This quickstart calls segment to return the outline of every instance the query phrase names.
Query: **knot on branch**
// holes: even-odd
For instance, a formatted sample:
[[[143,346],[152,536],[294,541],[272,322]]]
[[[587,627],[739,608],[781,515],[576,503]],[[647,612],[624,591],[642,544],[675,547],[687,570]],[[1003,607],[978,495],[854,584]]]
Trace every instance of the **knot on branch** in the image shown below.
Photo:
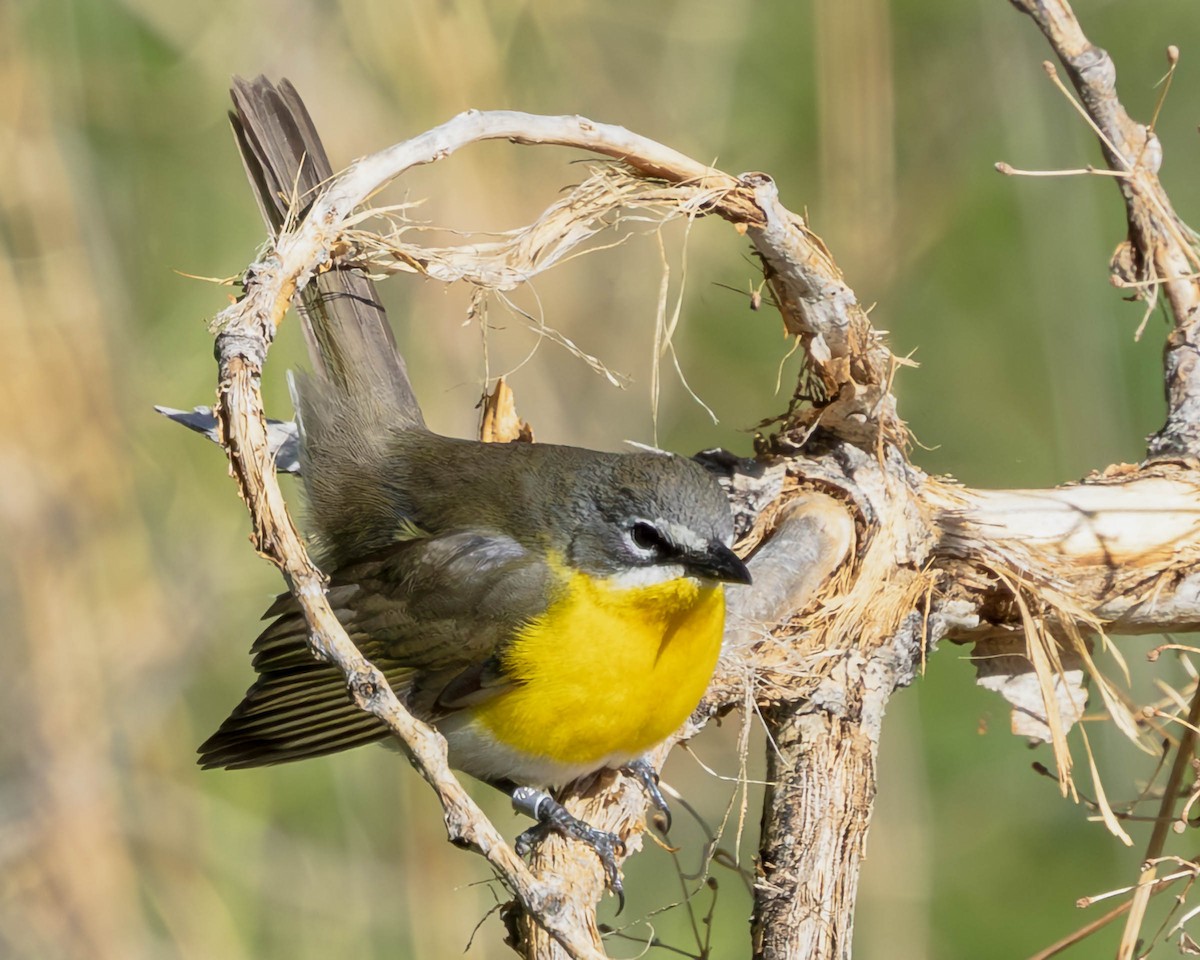
[[[352,696],[357,704],[363,708],[369,710],[378,702],[382,689],[387,686],[386,680],[378,670],[367,663],[353,672],[348,681],[348,686]]]

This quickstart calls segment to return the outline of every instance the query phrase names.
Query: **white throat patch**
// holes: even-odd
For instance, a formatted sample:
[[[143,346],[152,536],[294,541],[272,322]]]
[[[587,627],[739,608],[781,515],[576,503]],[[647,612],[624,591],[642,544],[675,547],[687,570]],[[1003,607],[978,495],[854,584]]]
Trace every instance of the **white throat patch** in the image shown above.
[[[652,586],[683,578],[687,575],[682,564],[656,564],[644,566],[635,566],[607,578],[604,582],[618,589],[629,589]]]

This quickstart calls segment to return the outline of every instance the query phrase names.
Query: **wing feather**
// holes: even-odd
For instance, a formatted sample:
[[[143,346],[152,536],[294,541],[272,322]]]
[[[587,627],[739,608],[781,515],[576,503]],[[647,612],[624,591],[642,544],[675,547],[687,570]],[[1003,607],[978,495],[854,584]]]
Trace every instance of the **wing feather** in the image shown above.
[[[525,622],[541,613],[556,590],[555,578],[545,563],[511,538],[491,531],[459,532],[401,543],[367,559],[344,566],[330,579],[329,596],[335,612],[353,641],[411,707],[428,719],[500,694],[512,684],[503,674],[503,648]],[[202,767],[246,768],[323,755],[389,737],[384,724],[352,703],[340,670],[315,660],[307,647],[307,628],[293,597],[283,594],[267,611],[274,618],[251,647],[258,678],[239,705],[199,750]]]

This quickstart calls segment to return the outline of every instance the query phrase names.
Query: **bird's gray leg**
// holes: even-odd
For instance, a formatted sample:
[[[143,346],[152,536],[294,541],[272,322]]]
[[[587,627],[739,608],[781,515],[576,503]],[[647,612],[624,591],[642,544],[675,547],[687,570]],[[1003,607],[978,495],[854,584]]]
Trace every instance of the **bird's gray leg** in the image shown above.
[[[512,784],[507,781],[493,784],[511,796],[514,809],[535,819],[537,824],[522,833],[516,840],[515,849],[520,856],[527,856],[536,844],[552,831],[587,844],[595,851],[603,866],[608,887],[618,898],[618,914],[624,908],[624,897],[617,859],[625,854],[625,845],[616,835],[593,827],[572,815],[546,791],[531,787]]]

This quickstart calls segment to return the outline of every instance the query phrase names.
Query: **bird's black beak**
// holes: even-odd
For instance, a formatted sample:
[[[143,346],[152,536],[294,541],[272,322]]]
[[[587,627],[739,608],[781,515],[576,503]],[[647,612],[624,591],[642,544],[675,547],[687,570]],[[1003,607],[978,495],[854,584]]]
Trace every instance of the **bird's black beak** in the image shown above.
[[[706,578],[733,583],[750,584],[752,580],[748,566],[727,546],[718,540],[712,540],[703,552],[689,553],[685,560],[685,566],[689,573]]]

